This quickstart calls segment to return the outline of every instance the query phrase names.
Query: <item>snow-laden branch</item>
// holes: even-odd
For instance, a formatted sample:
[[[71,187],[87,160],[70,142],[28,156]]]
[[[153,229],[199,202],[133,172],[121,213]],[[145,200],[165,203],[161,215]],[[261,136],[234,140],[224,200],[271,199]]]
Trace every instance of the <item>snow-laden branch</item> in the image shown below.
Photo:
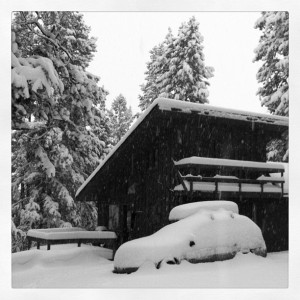
[[[56,39],[56,36],[51,32],[50,32],[47,30],[38,22],[39,18],[39,14],[37,13],[38,16],[36,20],[26,20],[26,17],[23,11],[21,13],[23,17],[26,21],[24,23],[29,29],[32,33],[43,38],[44,38],[53,44],[53,45],[62,50],[66,53],[72,63],[72,58],[70,54],[67,49],[60,44]],[[42,33],[42,35],[33,30],[29,25],[30,25],[33,24],[37,26]]]

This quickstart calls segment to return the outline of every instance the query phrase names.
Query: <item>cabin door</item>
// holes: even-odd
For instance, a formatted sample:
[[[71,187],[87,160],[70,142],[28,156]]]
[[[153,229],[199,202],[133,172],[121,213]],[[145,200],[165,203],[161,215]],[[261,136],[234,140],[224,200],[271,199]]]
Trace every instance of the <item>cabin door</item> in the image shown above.
[[[122,212],[123,217],[122,224],[122,243],[127,242],[129,237],[128,222],[128,215],[130,212],[128,208],[128,205],[124,205],[123,204],[122,209],[123,214]]]
[[[129,205],[124,205],[120,204],[122,205],[109,205],[109,215],[108,226],[109,230],[115,231],[118,235],[120,238],[121,243],[128,241],[130,232],[130,228],[132,212]]]
[[[109,230],[116,231],[118,231],[119,227],[119,224],[120,210],[118,205],[109,205],[109,215],[108,226]]]

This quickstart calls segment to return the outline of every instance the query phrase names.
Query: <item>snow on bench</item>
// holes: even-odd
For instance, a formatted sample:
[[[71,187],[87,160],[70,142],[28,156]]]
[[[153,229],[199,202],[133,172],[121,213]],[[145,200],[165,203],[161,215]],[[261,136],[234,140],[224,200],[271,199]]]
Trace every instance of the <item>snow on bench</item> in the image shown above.
[[[169,215],[169,221],[177,221],[185,218],[195,213],[197,213],[206,210],[215,211],[221,209],[227,210],[237,214],[239,213],[238,206],[235,202],[230,201],[218,200],[214,200],[212,201],[206,201],[189,203],[177,206],[172,209]]]
[[[74,243],[77,243],[79,248],[81,245],[81,243],[96,243],[103,244],[107,242],[114,242],[117,238],[116,233],[111,231],[88,231],[84,229],[75,227],[73,228],[60,228],[38,229],[33,229],[28,231],[27,238],[29,242],[28,250],[30,249],[32,240],[37,242],[37,249],[40,249],[40,242],[47,242],[47,250],[50,250],[50,246],[53,244]]]

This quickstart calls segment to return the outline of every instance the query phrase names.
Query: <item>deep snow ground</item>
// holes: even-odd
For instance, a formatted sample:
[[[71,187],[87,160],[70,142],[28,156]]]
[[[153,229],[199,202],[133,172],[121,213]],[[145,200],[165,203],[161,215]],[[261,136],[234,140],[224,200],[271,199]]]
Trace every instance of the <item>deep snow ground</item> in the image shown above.
[[[246,254],[238,253],[234,259],[220,262],[193,264],[184,261],[179,265],[164,265],[158,270],[150,263],[146,263],[136,272],[129,275],[112,273],[113,267],[112,261],[108,260],[110,253],[101,248],[85,245],[79,248],[74,244],[53,246],[50,251],[33,249],[12,255],[12,288],[137,288],[252,288],[288,288],[288,252],[269,253],[266,259],[250,253]]]

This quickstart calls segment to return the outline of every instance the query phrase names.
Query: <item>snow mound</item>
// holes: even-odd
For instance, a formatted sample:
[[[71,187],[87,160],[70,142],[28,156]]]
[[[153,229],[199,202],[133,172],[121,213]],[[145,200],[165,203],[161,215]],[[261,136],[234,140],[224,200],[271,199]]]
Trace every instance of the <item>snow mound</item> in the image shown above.
[[[107,228],[104,226],[97,226],[95,229],[95,231],[107,231]]]
[[[237,214],[239,213],[237,204],[231,201],[215,200],[216,201],[211,201],[197,202],[185,204],[174,207],[171,211],[169,215],[169,220],[172,221],[177,221],[185,218],[193,214],[204,210],[208,210],[215,211],[220,209],[224,209],[232,212]]]
[[[114,264],[114,273],[130,273],[135,271],[147,261],[153,262],[158,269],[163,262],[179,264],[183,259],[193,263],[223,260],[233,258],[239,250],[244,253],[252,252],[258,255],[265,257],[267,253],[265,243],[260,228],[247,217],[220,208],[218,211],[201,211],[179,221],[164,227],[160,230],[152,235],[127,242],[120,246],[115,255]]]
[[[93,246],[85,245],[81,245],[83,246],[78,248],[76,244],[70,244],[68,245],[63,245],[63,247],[58,247],[62,245],[54,245],[52,251],[46,251],[33,249],[31,250],[14,253],[12,255],[12,271],[25,271],[35,266],[50,266],[48,267],[59,265],[74,265],[78,264],[87,263],[91,260],[100,259],[98,258],[112,259],[112,250],[105,248]]]

